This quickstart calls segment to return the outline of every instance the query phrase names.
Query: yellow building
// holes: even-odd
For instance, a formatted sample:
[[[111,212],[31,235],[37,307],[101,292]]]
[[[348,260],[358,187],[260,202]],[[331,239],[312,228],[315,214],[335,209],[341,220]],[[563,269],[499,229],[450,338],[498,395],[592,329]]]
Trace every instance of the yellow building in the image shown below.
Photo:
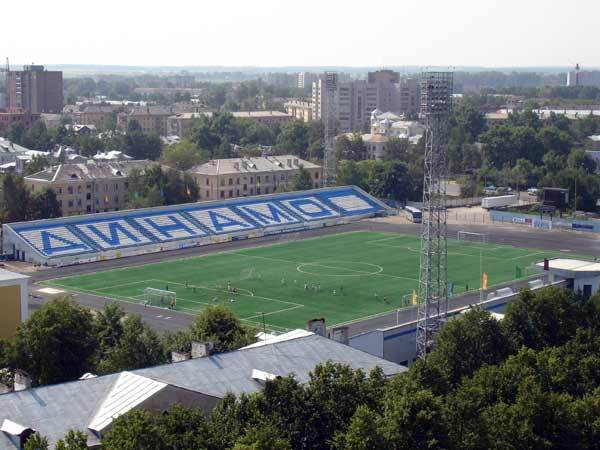
[[[28,318],[28,282],[29,276],[0,269],[0,338],[9,338],[14,335],[18,326]]]

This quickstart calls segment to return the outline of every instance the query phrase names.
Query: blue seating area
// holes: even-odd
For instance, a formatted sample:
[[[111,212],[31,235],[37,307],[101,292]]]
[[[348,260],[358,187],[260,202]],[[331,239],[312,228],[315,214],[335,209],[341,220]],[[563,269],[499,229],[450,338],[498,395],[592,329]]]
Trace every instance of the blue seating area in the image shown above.
[[[109,250],[122,250],[135,246],[145,246],[183,240],[191,240],[223,235],[248,235],[259,230],[265,232],[291,229],[308,228],[311,222],[378,214],[386,211],[386,206],[356,187],[322,189],[249,198],[240,198],[218,202],[199,203],[54,219],[29,223],[7,224],[7,228],[32,247],[46,259],[77,255],[99,253]]]

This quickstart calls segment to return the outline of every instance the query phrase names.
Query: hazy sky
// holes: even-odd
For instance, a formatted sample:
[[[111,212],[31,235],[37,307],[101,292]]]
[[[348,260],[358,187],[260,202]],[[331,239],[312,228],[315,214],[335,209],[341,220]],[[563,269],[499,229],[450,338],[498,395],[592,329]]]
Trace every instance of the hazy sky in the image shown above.
[[[561,66],[579,63],[583,66],[600,66],[600,0],[387,0],[383,1],[363,0],[121,0],[83,1],[65,0],[21,2],[13,0],[2,0],[1,15],[20,19],[3,20],[0,38],[0,58],[7,56],[15,63],[72,64],[277,66],[301,65],[392,66],[396,65]]]

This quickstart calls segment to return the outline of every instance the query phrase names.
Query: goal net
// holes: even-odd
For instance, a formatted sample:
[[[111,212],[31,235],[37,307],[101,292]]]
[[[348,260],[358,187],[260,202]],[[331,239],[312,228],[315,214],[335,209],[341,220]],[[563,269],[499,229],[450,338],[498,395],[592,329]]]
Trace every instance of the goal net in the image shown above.
[[[176,302],[177,298],[176,293],[177,292],[147,287],[144,290],[143,300],[145,305],[149,305],[170,308],[176,307]]]
[[[463,241],[475,243],[488,243],[488,234],[464,231],[458,231],[457,239],[460,241]]]

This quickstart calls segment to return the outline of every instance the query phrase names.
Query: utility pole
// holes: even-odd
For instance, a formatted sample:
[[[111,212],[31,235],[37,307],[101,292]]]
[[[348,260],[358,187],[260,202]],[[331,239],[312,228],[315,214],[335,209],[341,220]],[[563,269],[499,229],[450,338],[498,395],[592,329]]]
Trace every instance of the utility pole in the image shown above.
[[[325,118],[323,116],[325,148],[324,161],[323,182],[324,186],[336,186],[336,174],[337,164],[335,150],[335,141],[337,126],[337,110],[338,88],[338,75],[334,72],[326,72],[325,77],[322,83],[324,82],[324,102],[322,101],[326,108],[325,113]],[[320,94],[323,95],[323,90]]]

